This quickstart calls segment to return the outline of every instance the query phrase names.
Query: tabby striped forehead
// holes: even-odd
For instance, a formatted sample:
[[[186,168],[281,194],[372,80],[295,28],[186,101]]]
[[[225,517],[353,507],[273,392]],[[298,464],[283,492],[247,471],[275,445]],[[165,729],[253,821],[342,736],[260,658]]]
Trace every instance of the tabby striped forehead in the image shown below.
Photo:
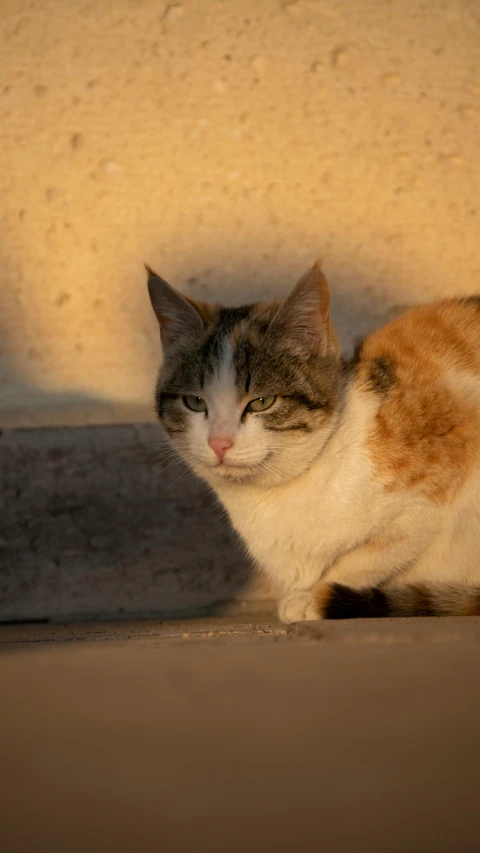
[[[162,370],[159,390],[167,395],[199,394],[213,382],[221,377],[235,387],[238,399],[266,395],[277,395],[295,399],[311,412],[321,408],[327,410],[336,398],[338,381],[338,364],[336,359],[293,355],[279,333],[274,335],[269,327],[278,307],[278,303],[249,305],[236,308],[219,308],[209,320],[202,340],[193,344],[186,341],[172,354]]]

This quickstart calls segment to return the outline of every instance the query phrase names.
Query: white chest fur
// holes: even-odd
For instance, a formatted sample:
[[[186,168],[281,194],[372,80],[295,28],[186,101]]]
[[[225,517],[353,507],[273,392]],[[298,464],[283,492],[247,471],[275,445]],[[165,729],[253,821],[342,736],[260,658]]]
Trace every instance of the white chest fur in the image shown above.
[[[373,478],[364,447],[362,420],[356,419],[356,429],[352,430],[347,423],[332,440],[327,449],[305,474],[282,486],[269,489],[258,487],[228,485],[218,493],[229,514],[233,525],[246,544],[252,557],[277,585],[285,590],[306,589],[319,579],[338,557],[358,544],[367,536],[375,523],[375,505],[381,513],[380,485]]]

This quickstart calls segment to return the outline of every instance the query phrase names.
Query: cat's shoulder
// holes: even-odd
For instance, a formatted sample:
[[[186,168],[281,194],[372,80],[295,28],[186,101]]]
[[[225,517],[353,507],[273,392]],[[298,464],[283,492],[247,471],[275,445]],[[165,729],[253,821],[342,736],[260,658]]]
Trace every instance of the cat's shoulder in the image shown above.
[[[448,299],[416,306],[365,338],[357,345],[351,364],[351,370],[359,387],[381,394],[393,388],[394,382],[416,383],[437,381],[447,369],[480,370],[480,295],[454,299]]]
[[[377,400],[373,426],[368,439],[368,449],[376,470],[394,488],[416,487],[439,502],[456,493],[480,458],[480,297],[465,297],[416,306],[370,335],[358,346],[350,367],[352,373],[351,380],[359,392]]]

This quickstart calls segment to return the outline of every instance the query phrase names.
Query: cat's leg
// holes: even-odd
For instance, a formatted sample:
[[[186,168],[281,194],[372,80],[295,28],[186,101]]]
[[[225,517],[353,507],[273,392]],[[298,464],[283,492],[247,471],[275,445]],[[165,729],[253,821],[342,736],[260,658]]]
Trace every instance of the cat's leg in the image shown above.
[[[392,615],[390,598],[387,589],[393,585],[400,590],[404,587],[406,576],[411,566],[415,565],[428,548],[424,538],[413,533],[409,536],[390,534],[386,536],[374,536],[360,547],[337,561],[326,575],[325,579],[316,584],[312,591],[313,607],[317,613],[317,619],[376,618]]]
[[[279,619],[283,622],[289,624],[295,622],[316,620],[320,618],[319,611],[313,596],[313,589],[306,591],[292,591],[285,595],[279,602],[278,613]]]
[[[415,535],[408,537],[391,533],[386,537],[372,537],[357,548],[338,559],[328,571],[320,574],[321,579],[309,589],[290,591],[280,600],[278,614],[281,621],[288,623],[326,618],[348,618],[349,605],[353,616],[356,608],[355,591],[368,589],[371,595],[368,605],[372,616],[381,615],[384,594],[380,588],[394,579],[400,581],[401,577],[425,550],[426,542]],[[345,605],[345,616],[332,615],[337,607],[339,589],[343,591],[341,597]],[[351,591],[351,606],[348,597],[345,591]]]

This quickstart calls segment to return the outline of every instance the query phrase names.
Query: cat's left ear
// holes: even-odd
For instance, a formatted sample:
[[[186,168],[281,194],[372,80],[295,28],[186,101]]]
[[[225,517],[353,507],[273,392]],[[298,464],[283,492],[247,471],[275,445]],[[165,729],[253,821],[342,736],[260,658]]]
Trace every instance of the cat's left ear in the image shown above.
[[[321,262],[317,261],[309,271],[302,276],[291,293],[281,305],[270,326],[269,332],[276,335],[281,334],[283,340],[291,345],[294,349],[313,355],[326,355],[332,344],[336,346],[336,339],[329,320],[330,296],[330,288],[327,280],[321,268]]]

